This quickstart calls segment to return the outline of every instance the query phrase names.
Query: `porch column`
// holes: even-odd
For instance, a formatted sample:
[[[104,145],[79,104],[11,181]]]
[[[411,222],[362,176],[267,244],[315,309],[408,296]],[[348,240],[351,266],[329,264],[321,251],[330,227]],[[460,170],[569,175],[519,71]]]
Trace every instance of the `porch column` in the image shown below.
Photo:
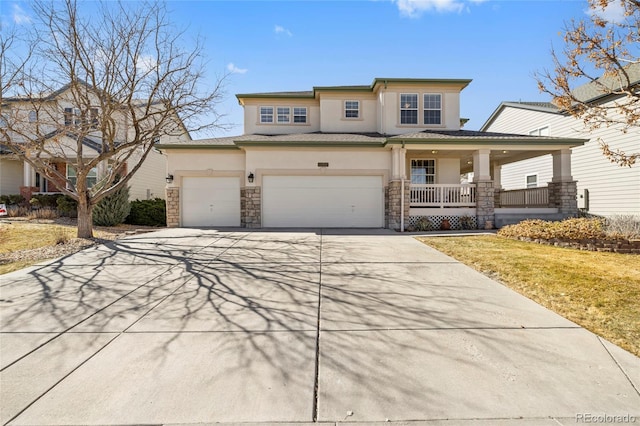
[[[23,185],[27,187],[30,187],[34,185],[32,185],[33,179],[33,171],[31,166],[28,162],[24,161],[23,162]]]
[[[577,182],[573,180],[571,173],[571,149],[564,149],[552,153],[553,163],[553,174],[552,181],[548,183],[549,199],[549,206],[557,208],[559,213],[566,217],[576,216],[578,212],[577,203]]]
[[[406,180],[406,149],[398,146],[393,146],[391,152],[391,178],[388,188],[388,215],[387,222],[390,229],[398,230],[402,232],[406,226],[409,215],[409,184]]]
[[[493,227],[495,219],[495,213],[494,208],[495,204],[494,195],[494,183],[491,177],[490,160],[490,150],[478,150],[473,153],[474,171],[474,183],[476,183],[476,208],[477,224],[479,229],[483,229],[487,226]]]
[[[500,192],[502,191],[501,182],[501,164],[493,164],[492,169],[492,177],[494,189],[494,207],[500,207]]]

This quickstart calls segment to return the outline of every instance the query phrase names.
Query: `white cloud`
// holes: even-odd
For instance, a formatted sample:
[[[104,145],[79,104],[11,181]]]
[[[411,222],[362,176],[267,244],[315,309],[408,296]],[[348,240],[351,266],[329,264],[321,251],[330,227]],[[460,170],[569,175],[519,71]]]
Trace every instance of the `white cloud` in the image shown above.
[[[277,34],[284,34],[290,37],[293,36],[292,32],[289,30],[279,25],[275,25],[274,32]]]
[[[231,63],[230,62],[227,66],[227,68],[230,73],[239,74],[244,74],[249,70],[247,69],[238,68],[235,64]]]
[[[150,71],[157,67],[158,65],[156,59],[151,56],[147,55],[142,55],[144,56],[139,57],[136,63],[138,69],[145,73]]]
[[[21,25],[22,24],[30,24],[32,21],[31,17],[17,4],[14,3],[12,6],[12,18],[15,24]]]
[[[470,11],[468,7],[468,3],[477,4],[483,3],[488,0],[392,0],[397,6],[401,14],[401,15],[414,18],[419,17],[422,13],[434,11],[435,12],[444,13],[451,12],[460,13],[464,11]]]
[[[624,21],[625,17],[625,10],[622,4],[618,1],[610,1],[608,5],[603,9],[599,7],[595,9],[589,9],[585,12],[589,15],[595,15],[604,20],[611,23],[620,23]]]

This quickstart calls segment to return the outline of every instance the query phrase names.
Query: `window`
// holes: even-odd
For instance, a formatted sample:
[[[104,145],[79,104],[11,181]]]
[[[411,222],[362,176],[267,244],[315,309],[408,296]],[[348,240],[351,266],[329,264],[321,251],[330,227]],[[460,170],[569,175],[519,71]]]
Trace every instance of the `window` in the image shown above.
[[[280,123],[286,123],[286,124],[290,123],[290,108],[288,107],[278,107],[277,110],[277,122]]]
[[[87,187],[90,188],[97,184],[97,168],[93,167],[89,172],[86,179]],[[75,186],[77,182],[77,175],[76,170],[72,165],[67,164],[66,169],[67,179]]]
[[[355,119],[360,118],[359,113],[359,101],[345,101],[345,108],[344,117],[347,118],[351,118]]]
[[[274,121],[274,111],[273,107],[260,107],[260,123],[273,123]]]
[[[4,128],[8,126],[8,120],[6,115],[2,114],[0,116],[0,128]]]
[[[437,125],[441,124],[441,94],[423,94],[423,119],[425,125]]]
[[[400,124],[418,124],[418,94],[400,94]]]
[[[527,175],[525,179],[526,179],[526,188],[535,188],[538,186],[537,183],[537,178],[538,178],[537,174],[532,174],[534,175]]]
[[[411,184],[435,184],[435,159],[411,159]]]
[[[90,108],[89,113],[90,111],[90,122],[91,126],[89,126],[93,129],[97,129],[98,127],[98,112],[99,112],[98,108]]]
[[[295,107],[293,108],[294,112],[293,113],[294,123],[298,124],[302,124],[307,123],[307,108],[305,107]]]
[[[549,127],[547,126],[545,126],[531,131],[530,130],[529,135],[534,136],[549,136]]]
[[[28,121],[32,123],[37,121],[37,112],[34,110],[33,110],[29,112],[28,117]]]
[[[80,116],[80,110],[76,108],[64,108],[64,125],[67,126],[76,125],[80,125],[81,121]]]
[[[88,109],[88,114],[84,113],[78,108],[64,108],[64,122],[65,126],[73,126],[85,125],[88,123],[90,128],[95,129],[98,127],[98,121],[99,109],[94,107]],[[30,121],[31,119],[31,113],[35,114],[35,110],[30,113]]]

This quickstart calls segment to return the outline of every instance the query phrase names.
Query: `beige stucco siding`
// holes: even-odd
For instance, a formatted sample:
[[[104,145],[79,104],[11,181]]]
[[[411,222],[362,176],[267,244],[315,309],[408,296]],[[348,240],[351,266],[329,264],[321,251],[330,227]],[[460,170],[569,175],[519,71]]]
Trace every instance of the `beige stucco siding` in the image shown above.
[[[0,158],[0,195],[20,194],[20,186],[22,186],[23,178],[23,167],[21,161],[4,158]]]
[[[589,189],[590,201],[589,211],[594,214],[606,215],[621,214],[640,214],[640,167],[620,167],[612,163],[603,155],[598,142],[598,138],[608,141],[612,146],[628,152],[636,151],[640,137],[637,131],[625,134],[613,128],[598,129],[589,134],[579,120],[561,115],[510,107],[506,107],[489,127],[487,131],[527,134],[532,130],[549,125],[549,136],[592,139],[584,145],[572,149],[572,174],[577,183],[579,195],[585,189]],[[524,188],[525,175],[537,173],[539,185],[543,186],[552,179],[552,162],[551,155],[502,166],[502,186],[506,189]]]
[[[339,98],[333,98],[322,96],[320,103],[321,125],[321,131],[331,133],[347,133],[354,132],[371,133],[376,132],[378,127],[377,102],[376,98],[372,96],[367,97],[359,96],[353,96],[346,94]],[[345,118],[345,101],[360,101],[360,117],[357,119]]]
[[[273,100],[266,99],[262,100],[253,100],[244,106],[244,134],[282,134],[307,133],[320,131],[320,107],[318,102],[312,101],[307,101],[303,102],[298,100],[293,101],[285,100]],[[277,106],[291,107],[291,121],[293,121],[293,107],[307,107],[307,124],[277,124]],[[261,106],[274,108],[274,123],[266,124],[261,124],[260,119],[259,110]]]
[[[167,150],[168,157],[167,168],[168,172],[175,175],[182,172],[198,170],[225,171],[240,170],[244,170],[245,166],[245,152],[238,150],[195,150]]]

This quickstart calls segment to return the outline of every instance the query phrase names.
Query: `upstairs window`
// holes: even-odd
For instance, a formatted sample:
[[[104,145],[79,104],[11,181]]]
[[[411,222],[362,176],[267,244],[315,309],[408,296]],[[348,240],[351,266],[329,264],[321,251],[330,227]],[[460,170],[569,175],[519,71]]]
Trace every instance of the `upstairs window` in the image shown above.
[[[418,124],[418,94],[400,94],[400,124]]]
[[[307,123],[307,108],[305,107],[295,107],[293,108],[294,112],[293,113],[294,123],[299,124],[303,124]]]
[[[37,121],[37,112],[34,110],[33,110],[29,112],[28,116],[28,120],[31,124],[32,123]]]
[[[411,184],[435,184],[435,159],[411,159]]]
[[[0,114],[0,128],[6,128],[8,125],[8,117],[4,114]]]
[[[425,125],[437,125],[441,124],[442,109],[441,108],[441,94],[423,94],[423,119]]]
[[[273,107],[260,107],[260,123],[273,123],[274,121],[274,111]]]
[[[286,124],[290,123],[291,119],[290,108],[288,107],[278,107],[277,110],[277,122],[281,124]]]
[[[345,101],[345,106],[344,117],[350,119],[348,118],[355,119],[360,118],[359,109],[359,101]]]
[[[88,122],[90,129],[96,129],[98,126],[98,115],[99,111],[98,108],[89,108],[87,113],[83,113],[80,109],[76,108],[64,108],[64,126],[75,126],[86,125]],[[34,113],[36,111],[31,111]]]

